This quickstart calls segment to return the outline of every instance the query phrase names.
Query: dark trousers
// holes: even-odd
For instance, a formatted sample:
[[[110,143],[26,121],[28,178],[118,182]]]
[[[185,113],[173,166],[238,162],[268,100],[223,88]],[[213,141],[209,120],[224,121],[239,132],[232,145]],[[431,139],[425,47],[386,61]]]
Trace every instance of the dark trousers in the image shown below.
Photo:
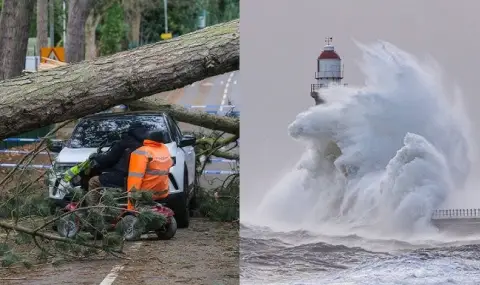
[[[100,191],[102,187],[113,188],[120,188],[124,189],[126,186],[125,184],[126,180],[124,174],[119,172],[106,172],[96,176],[90,178],[89,183],[89,187],[88,192],[85,198],[85,203],[86,201],[87,206],[93,206],[98,204],[101,198]]]

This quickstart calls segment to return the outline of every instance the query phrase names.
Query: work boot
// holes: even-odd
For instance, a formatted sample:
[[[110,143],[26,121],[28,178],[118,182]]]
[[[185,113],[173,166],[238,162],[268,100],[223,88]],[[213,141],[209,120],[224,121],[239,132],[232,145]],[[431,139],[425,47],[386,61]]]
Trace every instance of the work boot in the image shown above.
[[[85,197],[85,201],[87,206],[95,206],[99,204],[101,197],[99,190],[89,190],[86,195]]]
[[[89,206],[94,206],[99,204],[101,198],[100,189],[101,185],[102,186],[99,179],[99,176],[95,176],[89,179],[88,191],[85,197],[85,201],[88,207]]]

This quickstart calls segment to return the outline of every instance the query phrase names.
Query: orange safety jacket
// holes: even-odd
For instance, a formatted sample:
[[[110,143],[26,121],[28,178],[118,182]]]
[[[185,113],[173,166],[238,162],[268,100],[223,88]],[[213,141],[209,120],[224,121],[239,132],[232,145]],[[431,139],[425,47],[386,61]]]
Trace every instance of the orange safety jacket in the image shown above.
[[[127,184],[127,190],[130,198],[132,192],[137,191],[152,191],[154,201],[168,197],[169,187],[169,181],[168,177],[169,171],[173,164],[168,148],[165,144],[149,140],[144,140],[143,145],[131,153],[129,165]],[[134,208],[129,199],[128,205],[128,209],[131,210]]]

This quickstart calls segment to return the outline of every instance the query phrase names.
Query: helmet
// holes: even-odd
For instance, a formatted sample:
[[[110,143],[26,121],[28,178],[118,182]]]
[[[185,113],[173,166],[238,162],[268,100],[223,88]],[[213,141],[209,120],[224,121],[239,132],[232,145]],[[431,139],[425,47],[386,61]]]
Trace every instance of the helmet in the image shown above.
[[[148,127],[143,124],[144,123],[138,122],[133,122],[129,127],[127,133],[126,131],[126,135],[135,137],[136,138],[141,141],[143,141],[146,137],[148,133]]]
[[[155,131],[151,131],[147,137],[147,139],[157,142],[161,143],[165,143],[166,142],[166,138],[164,133],[163,131],[153,130]]]
[[[136,121],[138,122],[134,122],[129,126],[128,130],[131,131],[138,129],[146,129],[147,127],[141,122],[140,122]]]

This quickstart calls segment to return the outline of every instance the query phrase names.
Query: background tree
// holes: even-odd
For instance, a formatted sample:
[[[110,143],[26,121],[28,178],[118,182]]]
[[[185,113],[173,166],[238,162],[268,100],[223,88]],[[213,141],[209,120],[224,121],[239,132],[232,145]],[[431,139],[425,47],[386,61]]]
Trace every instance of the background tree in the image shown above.
[[[40,55],[40,48],[49,46],[48,45],[48,32],[47,27],[48,19],[48,15],[47,11],[48,7],[48,0],[37,0],[37,4],[36,23],[36,37],[37,39],[36,44],[37,54]]]
[[[63,0],[55,0],[53,1],[54,7],[54,42],[56,46],[64,46],[63,40],[64,28],[64,20],[66,20],[68,11],[68,9],[66,14],[63,8]],[[67,0],[67,4],[68,6],[68,2]]]
[[[161,9],[163,11],[163,0],[123,0],[122,3],[125,15],[125,21],[127,24],[127,34],[128,48],[138,47],[141,43],[141,32],[142,24],[144,13],[148,13],[149,11]],[[160,18],[161,21],[164,21],[163,13]],[[189,0],[188,3],[191,7],[192,4]],[[160,40],[160,38],[157,38],[156,41]]]
[[[141,0],[123,0],[122,5],[124,9],[125,17],[126,22],[128,26],[128,32],[127,37],[130,47],[135,47],[139,45],[140,39],[140,28],[142,17],[142,12],[148,7],[150,8],[155,6],[160,1],[154,0],[155,1]]]
[[[113,5],[117,4],[118,7],[118,0],[97,0],[91,9],[85,24],[85,59],[89,60],[94,58],[98,56],[97,45],[97,37],[96,37],[98,25],[109,9]],[[123,10],[118,11],[118,8],[116,13],[123,13]],[[119,15],[118,17],[121,17],[123,24],[123,15]]]
[[[85,25],[90,12],[94,4],[94,0],[69,0],[68,11],[67,36],[65,48],[66,57],[66,61],[70,63],[78,62],[84,60],[85,56]]]
[[[4,0],[0,17],[0,80],[2,80],[14,77],[19,76],[24,68],[28,43],[29,29],[30,20],[32,16],[35,2],[35,0]]]
[[[207,15],[206,23],[208,26],[227,21],[234,19],[239,17],[239,0],[200,0],[199,3],[203,9],[207,11]]]

